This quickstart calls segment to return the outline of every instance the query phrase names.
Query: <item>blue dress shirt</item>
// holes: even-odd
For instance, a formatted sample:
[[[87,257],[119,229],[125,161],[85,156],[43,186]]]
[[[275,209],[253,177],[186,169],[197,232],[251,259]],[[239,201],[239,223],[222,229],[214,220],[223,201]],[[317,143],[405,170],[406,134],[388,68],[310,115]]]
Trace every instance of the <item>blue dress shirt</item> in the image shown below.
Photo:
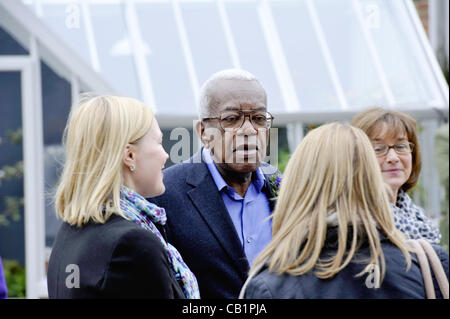
[[[264,183],[264,176],[260,170],[256,170],[248,189],[243,197],[236,193],[233,188],[226,183],[215,165],[209,150],[204,148],[202,153],[204,162],[205,162],[210,172],[222,198],[234,225],[237,233],[250,266],[256,257],[265,247],[270,242],[272,235],[272,230],[271,219],[268,218],[271,213],[268,199],[266,195],[262,190]]]

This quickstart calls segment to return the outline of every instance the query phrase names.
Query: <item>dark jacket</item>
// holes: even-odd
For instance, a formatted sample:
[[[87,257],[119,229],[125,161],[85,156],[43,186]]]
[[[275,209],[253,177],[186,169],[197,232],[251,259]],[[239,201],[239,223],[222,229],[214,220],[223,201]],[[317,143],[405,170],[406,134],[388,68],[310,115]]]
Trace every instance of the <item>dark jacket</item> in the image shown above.
[[[201,162],[201,151],[187,162],[175,165],[163,171],[166,191],[163,195],[148,200],[165,209],[168,217],[167,225],[167,235],[170,243],[177,248],[186,263],[198,280],[201,298],[237,298],[240,290],[247,277],[249,265],[232,221],[214,181],[205,163]],[[266,180],[263,189],[269,198],[274,198],[272,190]],[[273,169],[269,164],[262,164],[263,171],[268,168]],[[269,200],[272,209],[275,201]]]
[[[369,256],[369,247],[365,243],[359,250],[351,263],[331,279],[320,279],[310,273],[301,276],[279,275],[269,272],[267,267],[250,281],[245,294],[245,298],[250,299],[336,299],[345,299],[349,298],[360,299],[405,299],[426,298],[424,285],[418,261],[415,254],[411,254],[412,260],[411,268],[406,272],[406,261],[401,251],[384,236],[380,234],[382,247],[386,262],[386,273],[383,281],[378,289],[373,288],[373,283],[367,274],[360,277],[354,277],[368,265],[354,262],[358,259]],[[327,240],[322,253],[322,257],[336,252],[337,244],[337,238],[335,229],[327,232]],[[449,273],[449,256],[442,247],[433,245],[442,263],[448,279]],[[437,298],[443,298],[435,279],[433,277]]]
[[[80,228],[63,223],[56,237],[49,262],[47,279],[49,298],[185,298],[183,293],[172,273],[167,255],[159,239],[151,232],[142,228],[135,223],[114,214],[105,224],[90,223]]]

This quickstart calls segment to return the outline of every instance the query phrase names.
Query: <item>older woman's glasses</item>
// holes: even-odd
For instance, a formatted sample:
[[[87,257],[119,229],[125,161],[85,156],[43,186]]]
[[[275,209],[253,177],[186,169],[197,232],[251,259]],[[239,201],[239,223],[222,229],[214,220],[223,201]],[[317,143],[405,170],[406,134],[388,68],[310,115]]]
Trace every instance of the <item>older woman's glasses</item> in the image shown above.
[[[390,149],[393,148],[398,155],[403,155],[408,154],[412,152],[414,147],[414,144],[410,142],[404,142],[406,143],[402,143],[394,145],[378,144],[374,144],[373,147],[374,150],[376,155],[380,157],[387,155]]]
[[[207,118],[203,118],[204,121],[209,120],[218,120],[223,130],[235,129],[234,130],[241,128],[244,122],[246,117],[249,117],[251,123],[255,129],[267,129],[271,128],[274,117],[268,112],[258,112],[250,113],[246,114],[246,112],[239,110],[234,111],[228,111],[221,114],[220,117]]]

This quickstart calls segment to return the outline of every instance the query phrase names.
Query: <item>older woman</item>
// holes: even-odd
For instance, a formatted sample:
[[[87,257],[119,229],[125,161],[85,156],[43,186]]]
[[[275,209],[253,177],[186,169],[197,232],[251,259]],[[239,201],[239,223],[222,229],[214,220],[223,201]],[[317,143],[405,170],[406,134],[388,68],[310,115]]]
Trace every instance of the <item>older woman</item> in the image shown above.
[[[48,266],[48,292],[50,298],[200,298],[196,278],[183,261],[177,250],[166,241],[164,232],[157,229],[166,223],[165,210],[146,201],[145,197],[157,196],[165,191],[161,172],[168,157],[161,144],[162,133],[149,107],[134,99],[114,96],[98,96],[82,98],[80,105],[71,112],[66,129],[66,159],[60,183],[56,195],[56,210],[64,222],[56,237]]]
[[[407,193],[418,181],[421,168],[421,154],[417,134],[417,125],[415,120],[404,113],[378,108],[372,108],[361,113],[354,118],[351,124],[363,130],[371,140],[382,174],[384,181],[390,186],[391,192],[390,200],[396,227],[402,231],[409,238],[415,239],[422,238],[426,239],[432,243],[439,244],[441,237],[440,232],[427,217],[422,208],[415,205]]]
[[[310,132],[296,149],[286,168],[273,218],[273,239],[255,261],[240,296],[247,298],[301,298],[425,298],[425,291],[420,269],[415,255],[410,255],[410,250],[402,233],[395,227],[389,204],[386,185],[383,181],[371,143],[364,132],[352,126],[338,123],[332,123],[320,127]],[[434,246],[440,257],[448,276],[448,256],[442,247]]]

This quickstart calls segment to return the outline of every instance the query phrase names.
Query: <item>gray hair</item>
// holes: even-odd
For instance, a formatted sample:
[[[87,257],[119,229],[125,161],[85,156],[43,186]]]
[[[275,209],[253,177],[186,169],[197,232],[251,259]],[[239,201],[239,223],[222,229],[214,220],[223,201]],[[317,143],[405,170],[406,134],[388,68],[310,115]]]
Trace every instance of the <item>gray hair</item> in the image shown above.
[[[200,90],[199,102],[198,113],[200,119],[205,118],[210,116],[212,110],[211,109],[212,106],[211,103],[213,97],[210,92],[215,86],[219,82],[223,80],[235,80],[256,81],[260,82],[254,75],[247,71],[240,69],[227,69],[218,72],[212,75],[203,85]]]

